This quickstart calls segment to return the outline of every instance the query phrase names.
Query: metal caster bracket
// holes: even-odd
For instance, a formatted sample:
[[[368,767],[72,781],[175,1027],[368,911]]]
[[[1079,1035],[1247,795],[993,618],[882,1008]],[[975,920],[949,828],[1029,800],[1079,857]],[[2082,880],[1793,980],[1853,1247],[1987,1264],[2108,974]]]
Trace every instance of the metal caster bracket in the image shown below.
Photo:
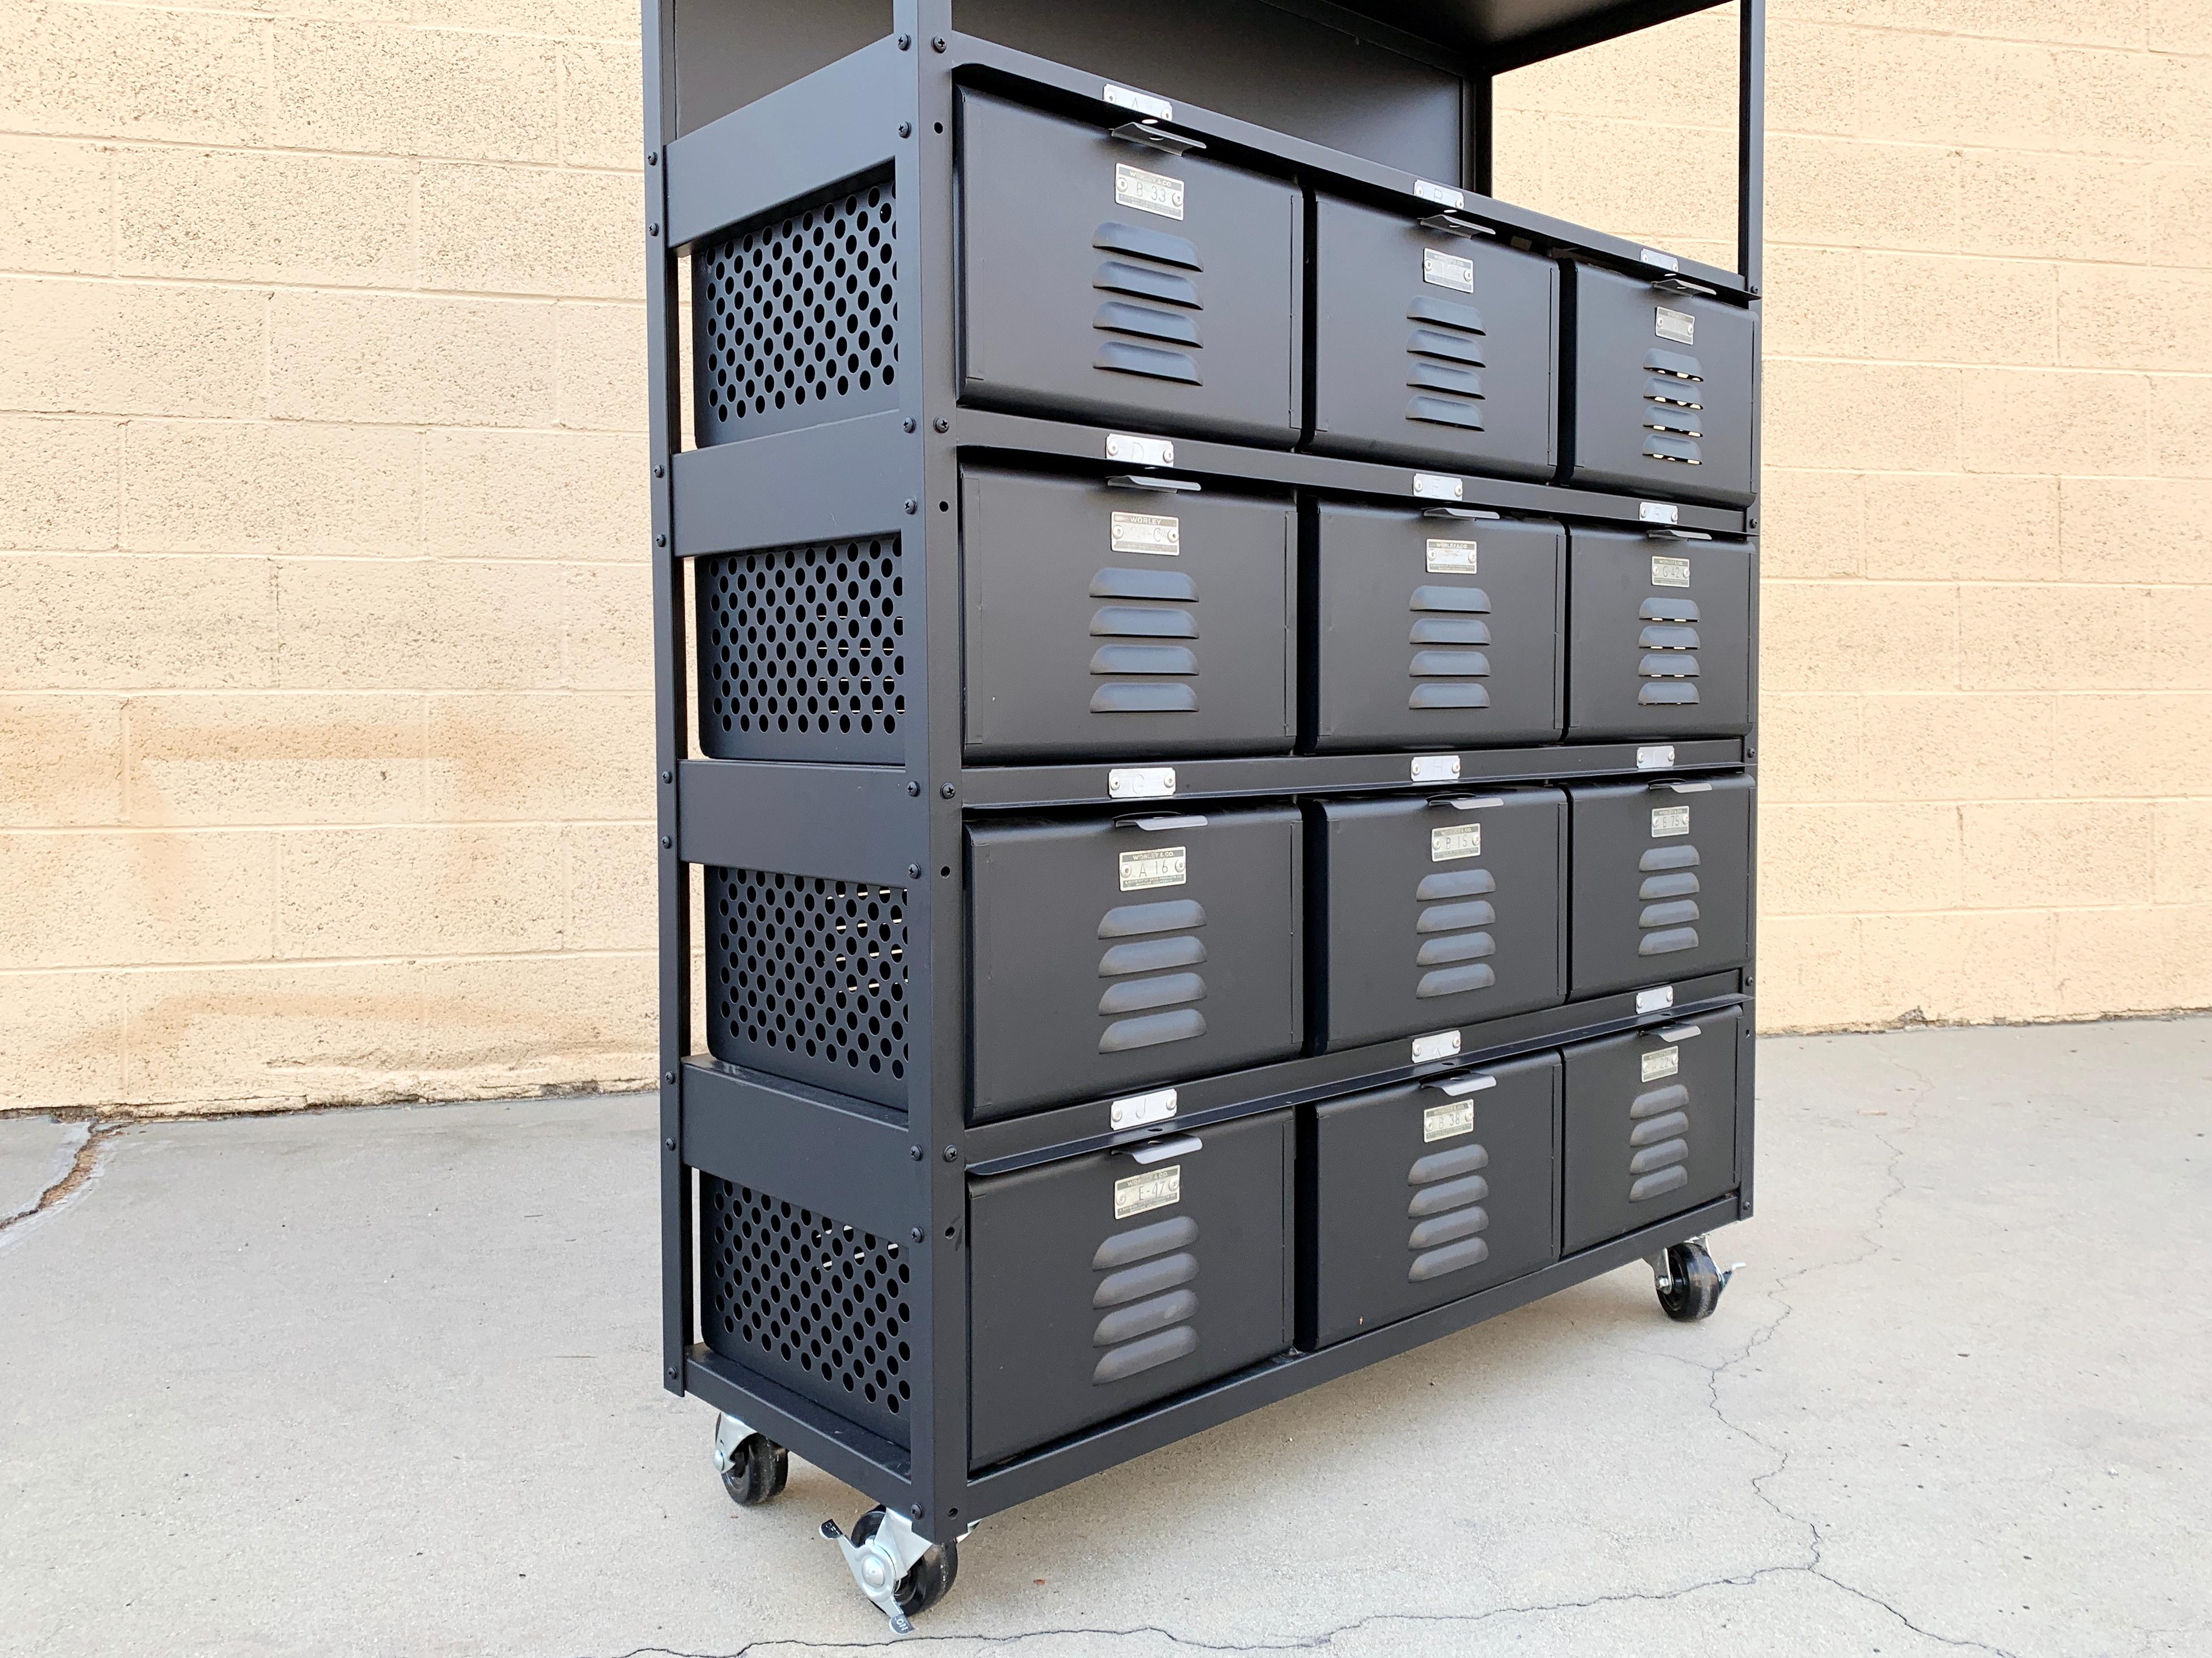
[[[718,1472],[726,1475],[729,1472],[739,1447],[757,1431],[738,1418],[726,1413],[720,1413],[718,1417],[714,1445],[714,1461]]]
[[[1662,1248],[1648,1259],[1654,1274],[1656,1288],[1662,1295],[1672,1291],[1673,1283],[1667,1266],[1668,1251]],[[1741,1269],[1747,1263],[1737,1261],[1718,1270],[1720,1286],[1724,1290],[1731,1280],[1735,1272]],[[1694,1244],[1711,1255],[1707,1235],[1698,1235],[1682,1241],[1686,1244]]]
[[[902,1636],[913,1633],[914,1625],[896,1599],[897,1588],[933,1545],[918,1534],[905,1516],[886,1507],[882,1521],[866,1542],[856,1546],[833,1520],[821,1522],[821,1536],[837,1544],[862,1594],[885,1613],[892,1633]],[[973,1528],[971,1525],[958,1533],[954,1541],[963,1540]]]

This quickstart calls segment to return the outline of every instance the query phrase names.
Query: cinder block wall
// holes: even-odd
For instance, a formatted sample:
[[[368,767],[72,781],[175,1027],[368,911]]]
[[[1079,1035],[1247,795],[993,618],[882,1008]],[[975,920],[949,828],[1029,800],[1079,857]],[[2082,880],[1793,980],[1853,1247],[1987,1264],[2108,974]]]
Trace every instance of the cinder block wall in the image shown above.
[[[273,0],[228,10],[15,0],[0,19],[0,1104],[192,1110],[640,1084],[651,1071],[650,801],[635,7],[619,0]],[[1776,0],[1772,52],[1763,1017],[1769,1027],[2051,1017],[2212,1005],[2212,10],[2109,0]],[[1686,252],[1717,251],[1731,232],[1729,88],[1694,72],[1691,42],[1733,29],[1716,15],[1501,88],[1502,192]]]

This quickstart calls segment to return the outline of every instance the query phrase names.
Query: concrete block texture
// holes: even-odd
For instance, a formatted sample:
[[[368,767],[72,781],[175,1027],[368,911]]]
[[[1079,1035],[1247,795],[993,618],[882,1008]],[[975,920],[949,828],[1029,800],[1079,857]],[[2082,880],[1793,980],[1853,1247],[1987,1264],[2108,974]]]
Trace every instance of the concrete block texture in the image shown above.
[[[0,13],[0,827],[13,901],[0,920],[8,1108],[126,1102],[145,1111],[641,1082],[651,1072],[652,717],[637,12],[616,0],[267,0],[230,9],[24,0]],[[2205,850],[2212,836],[2212,28],[2201,7],[2092,0],[1771,0],[1767,181],[1762,1022],[1777,1029],[2212,1006]],[[1502,79],[1495,177],[1502,197],[1688,255],[1726,260],[1734,238],[1732,7]]]

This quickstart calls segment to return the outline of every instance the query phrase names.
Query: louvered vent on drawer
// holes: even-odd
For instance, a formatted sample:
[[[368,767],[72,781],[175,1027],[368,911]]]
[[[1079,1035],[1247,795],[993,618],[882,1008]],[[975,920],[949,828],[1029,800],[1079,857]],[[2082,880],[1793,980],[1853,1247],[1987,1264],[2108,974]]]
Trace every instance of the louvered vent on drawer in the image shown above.
[[[1680,1191],[1689,1183],[1691,1098],[1686,1084],[1677,1079],[1646,1088],[1634,1096],[1630,1104],[1626,1194],[1630,1204],[1650,1202]],[[1659,1032],[1660,1037],[1675,1046],[1644,1053],[1641,1061],[1647,1081],[1679,1074],[1679,1044],[1702,1034],[1698,1025],[1688,1025]]]
[[[1407,341],[1407,385],[1414,390],[1407,409],[1407,418],[1480,431],[1484,429],[1482,380],[1479,371],[1486,366],[1484,324],[1480,312],[1473,306],[1424,297],[1411,303],[1407,316],[1414,325]],[[1425,280],[1437,280],[1430,272],[1440,258],[1464,269],[1468,261],[1425,249]]]
[[[1642,706],[1682,706],[1698,703],[1698,659],[1700,609],[1687,597],[1656,596],[1643,600],[1638,613],[1641,628],[1638,637],[1639,688],[1638,700]]]
[[[1196,1005],[1206,996],[1206,981],[1195,969],[1207,960],[1206,946],[1196,932],[1206,925],[1206,911],[1200,902],[1185,899],[1117,906],[1099,920],[1097,937],[1110,941],[1099,959],[1098,976],[1109,981],[1098,999],[1098,1014],[1108,1022],[1097,1037],[1100,1054],[1116,1054],[1200,1037],[1207,1030],[1206,1020]]]
[[[1090,625],[1091,637],[1103,641],[1094,648],[1090,671],[1099,681],[1089,702],[1093,713],[1170,713],[1195,711],[1199,706],[1194,677],[1199,670],[1194,646],[1173,641],[1197,640],[1199,629],[1194,610],[1200,593],[1194,579],[1185,572],[1109,567],[1097,571],[1088,588],[1091,598],[1106,601],[1094,609]]]
[[[1406,1272],[1409,1282],[1425,1283],[1480,1264],[1489,1258],[1489,1244],[1481,1235],[1489,1228],[1490,1218],[1485,1205],[1491,1193],[1486,1174],[1490,1155],[1483,1144],[1471,1144],[1421,1156],[1412,1166],[1407,1177],[1414,1190],[1406,1211],[1413,1224],[1407,1242],[1413,1256]],[[1447,1085],[1446,1092],[1462,1091]]]
[[[1644,353],[1644,432],[1643,451],[1646,457],[1663,462],[1696,466],[1704,465],[1698,440],[1704,436],[1702,392],[1704,375],[1698,359],[1686,354],[1653,348]],[[1684,328],[1694,325],[1688,315],[1662,305],[1656,307],[1660,331],[1667,334],[1670,319],[1680,319],[1674,325]]]
[[[1495,971],[1486,960],[1496,952],[1495,938],[1487,929],[1496,922],[1496,909],[1486,896],[1497,890],[1496,880],[1487,868],[1478,867],[1426,874],[1419,883],[1415,896],[1418,903],[1416,964],[1421,970],[1414,994],[1420,999],[1445,997],[1489,987],[1496,982]]]
[[[1493,643],[1487,617],[1492,609],[1488,594],[1480,587],[1425,584],[1415,589],[1409,606],[1414,616],[1408,638],[1413,649],[1408,671],[1414,683],[1407,705],[1412,709],[1480,708],[1490,707],[1490,690],[1480,682],[1491,673],[1491,662],[1486,648]]]
[[[1201,379],[1195,353],[1204,346],[1198,319],[1204,308],[1196,283],[1188,273],[1203,270],[1203,264],[1195,245],[1186,238],[1144,227],[1110,222],[1098,226],[1092,245],[1108,254],[1094,275],[1092,286],[1108,296],[1095,313],[1093,327],[1105,336],[1097,346],[1097,367],[1197,385]]]
[[[1660,956],[1697,948],[1700,939],[1695,925],[1701,914],[1695,896],[1700,890],[1698,849],[1685,841],[1678,844],[1650,847],[1642,853],[1638,868],[1644,877],[1639,886],[1639,956]]]
[[[1198,1310],[1198,1295],[1189,1285],[1198,1277],[1199,1263],[1190,1250],[1199,1236],[1197,1222],[1186,1214],[1109,1236],[1098,1246],[1091,1262],[1097,1276],[1091,1305],[1100,1312],[1091,1345],[1101,1351],[1091,1374],[1094,1387],[1118,1382],[1195,1351],[1199,1335],[1191,1322]]]

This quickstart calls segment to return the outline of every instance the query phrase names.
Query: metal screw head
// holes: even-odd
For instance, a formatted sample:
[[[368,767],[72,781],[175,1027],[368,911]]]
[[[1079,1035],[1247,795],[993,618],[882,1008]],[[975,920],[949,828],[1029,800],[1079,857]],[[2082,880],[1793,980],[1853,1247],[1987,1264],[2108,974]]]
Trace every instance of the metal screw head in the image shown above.
[[[653,466],[653,475],[656,477],[665,477],[665,465],[657,464]]]
[[[909,515],[915,513],[918,509],[918,503],[915,500],[909,498],[903,502],[903,511]]]
[[[909,49],[911,43],[910,36],[902,33],[896,37],[898,48],[902,51]]]
[[[648,166],[657,165],[658,158],[658,150],[652,150],[647,153],[646,160]]]
[[[921,873],[921,867],[917,864],[908,864],[907,872],[910,878],[919,878]]]
[[[910,797],[917,797],[921,793],[921,785],[918,781],[909,780],[906,786],[906,791]]]
[[[676,1367],[671,1366],[666,1369],[665,1373],[667,1379],[671,1381],[676,1380],[678,1373]]]
[[[677,1148],[677,1140],[672,1137],[668,1137],[664,1141],[665,1148],[672,1151]]]
[[[663,533],[654,536],[655,546],[665,548],[667,544],[667,536]]]
[[[902,428],[905,432],[911,433],[915,430],[915,422],[910,416],[902,421]]]
[[[660,227],[657,222],[649,222],[648,230],[649,236],[657,236],[659,233]]]
[[[949,420],[941,416],[935,419],[933,423],[934,430],[941,434],[947,432],[949,428]]]
[[[677,1079],[677,1072],[672,1070],[663,1072],[664,1080],[665,1084],[673,1084]]]
[[[660,773],[660,780],[664,785],[672,783],[672,771],[665,769]]]
[[[925,1511],[922,1504],[915,1503],[909,1506],[908,1514],[914,1518],[917,1519],[921,1518]]]
[[[921,1228],[916,1227],[910,1230],[910,1237],[912,1241],[918,1243],[922,1240],[924,1235]]]
[[[672,848],[672,837],[663,835],[660,843],[664,849]]]
[[[912,130],[910,123],[902,121],[898,126],[898,136],[902,138],[910,137]]]
[[[955,799],[956,792],[955,786],[948,783],[941,786],[939,791],[942,798],[948,799]]]
[[[933,37],[932,45],[933,51],[942,52],[947,49],[947,43],[944,37]]]
[[[919,1161],[923,1159],[925,1154],[920,1145],[910,1145],[909,1151],[911,1160]]]
[[[946,1145],[944,1150],[943,1155],[945,1161],[949,1163],[957,1162],[959,1154],[957,1147],[952,1145]]]

